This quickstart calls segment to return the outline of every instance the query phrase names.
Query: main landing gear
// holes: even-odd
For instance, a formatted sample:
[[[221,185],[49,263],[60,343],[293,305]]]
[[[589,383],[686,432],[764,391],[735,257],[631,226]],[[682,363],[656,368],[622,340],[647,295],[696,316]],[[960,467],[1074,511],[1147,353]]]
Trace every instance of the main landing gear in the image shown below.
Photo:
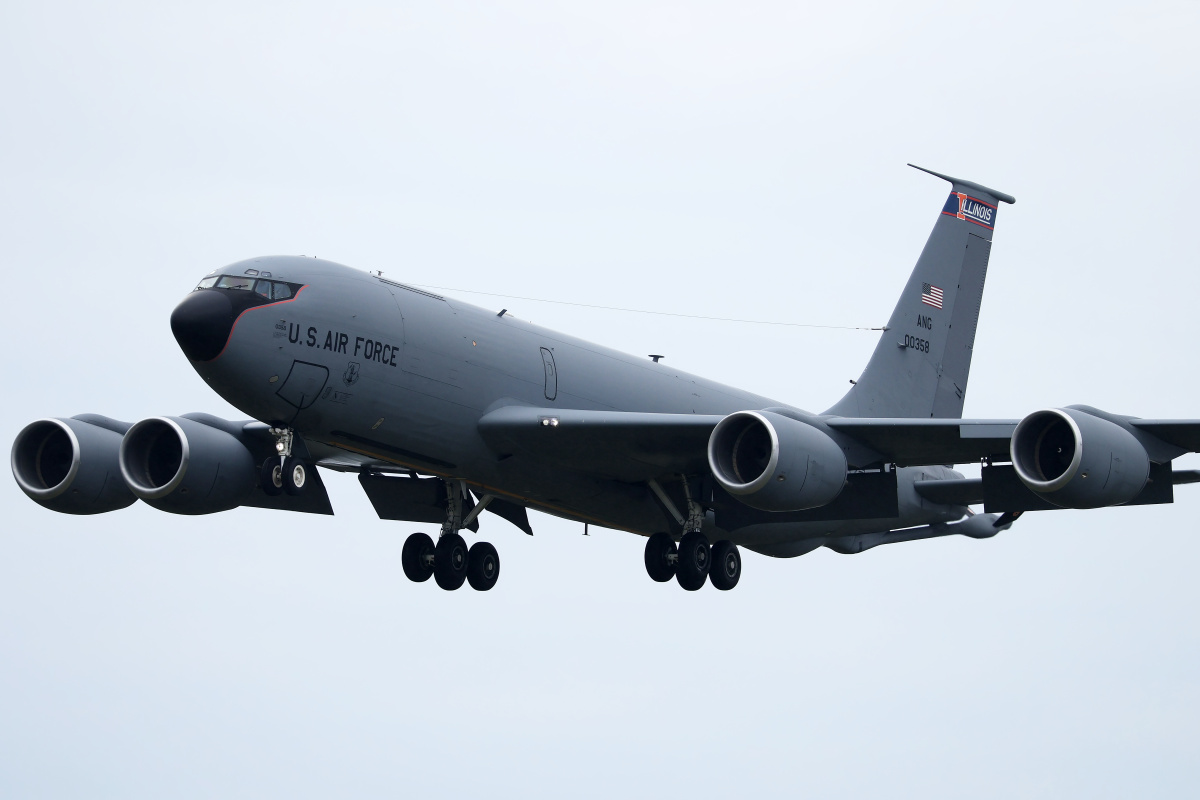
[[[704,514],[703,509],[693,498],[685,478],[683,488],[688,510],[687,517],[683,516],[658,484],[652,480],[649,485],[659,497],[667,511],[682,525],[685,530],[677,545],[671,535],[661,531],[650,536],[645,546],[645,567],[650,577],[657,582],[668,582],[674,577],[683,589],[696,592],[708,579],[717,590],[728,591],[739,582],[741,571],[741,559],[738,547],[728,540],[722,540],[711,546],[700,529]]]
[[[657,582],[668,582],[674,577],[681,587],[688,591],[696,591],[704,585],[706,578],[717,589],[724,591],[734,588],[740,579],[741,561],[739,549],[730,541],[723,539],[710,547],[704,534],[698,531],[684,533],[677,545],[669,534],[659,531],[648,538],[645,550],[645,566],[650,577]]]
[[[406,538],[401,558],[404,575],[414,582],[423,582],[432,577],[443,590],[452,591],[458,589],[466,582],[476,591],[489,591],[499,578],[500,564],[496,548],[488,542],[478,542],[469,547],[457,532],[470,523],[486,503],[480,502],[465,519],[462,515],[462,499],[465,489],[459,481],[447,482],[448,514],[437,543],[425,533],[415,533]]]

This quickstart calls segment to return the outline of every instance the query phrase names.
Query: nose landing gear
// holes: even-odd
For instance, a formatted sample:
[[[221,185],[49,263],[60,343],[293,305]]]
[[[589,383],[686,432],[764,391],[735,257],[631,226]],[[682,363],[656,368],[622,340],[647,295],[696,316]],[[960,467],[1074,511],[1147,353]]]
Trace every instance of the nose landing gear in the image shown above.
[[[303,460],[293,455],[292,450],[294,439],[294,433],[290,428],[284,429],[271,428],[270,432],[276,439],[277,456],[269,456],[264,462],[260,471],[260,484],[264,492],[270,496],[276,496],[284,492],[294,496],[302,494],[308,482],[309,465]]]

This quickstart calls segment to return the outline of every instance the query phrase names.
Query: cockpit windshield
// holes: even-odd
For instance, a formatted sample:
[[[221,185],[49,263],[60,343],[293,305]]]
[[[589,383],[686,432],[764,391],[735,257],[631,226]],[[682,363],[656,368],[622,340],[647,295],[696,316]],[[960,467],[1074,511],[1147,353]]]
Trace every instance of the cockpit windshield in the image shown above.
[[[267,300],[274,301],[288,299],[294,296],[299,289],[300,285],[285,282],[247,276],[220,275],[206,277],[199,282],[194,291],[210,288],[252,291]]]
[[[256,281],[250,277],[220,276],[217,281],[215,288],[233,289],[240,290],[250,290]]]

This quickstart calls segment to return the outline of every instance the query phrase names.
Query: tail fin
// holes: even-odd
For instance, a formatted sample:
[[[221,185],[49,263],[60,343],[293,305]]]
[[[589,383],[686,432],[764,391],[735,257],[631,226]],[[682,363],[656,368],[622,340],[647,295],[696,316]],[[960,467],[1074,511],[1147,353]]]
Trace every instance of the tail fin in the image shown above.
[[[916,417],[961,418],[998,203],[1015,203],[1014,197],[977,184],[909,165],[951,182],[952,189],[890,319],[882,337],[861,377],[845,396],[825,413],[848,417]]]

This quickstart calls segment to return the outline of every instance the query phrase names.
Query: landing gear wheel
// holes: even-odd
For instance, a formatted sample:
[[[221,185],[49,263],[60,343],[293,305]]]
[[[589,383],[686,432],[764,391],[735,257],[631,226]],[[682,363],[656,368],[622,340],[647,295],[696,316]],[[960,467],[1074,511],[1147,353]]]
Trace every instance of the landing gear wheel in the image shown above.
[[[402,549],[402,565],[405,576],[413,582],[425,582],[434,574],[434,565],[429,558],[435,555],[435,546],[432,540],[426,533],[414,533],[407,538]]]
[[[676,573],[676,579],[681,587],[689,591],[695,591],[701,588],[708,576],[711,560],[710,548],[706,537],[698,531],[683,534],[679,543],[679,557]]]
[[[435,548],[435,554],[434,577],[436,582],[442,589],[450,591],[460,588],[467,577],[468,555],[468,548],[462,537],[456,534],[448,534],[440,537]]]
[[[667,582],[675,576],[676,568],[674,561],[669,557],[676,554],[677,550],[674,541],[666,532],[658,532],[648,538],[645,549],[645,566],[648,574],[655,582]]]
[[[284,458],[282,470],[282,486],[285,492],[290,495],[299,495],[303,493],[308,482],[308,465],[300,459],[293,457]]]
[[[260,470],[260,484],[264,493],[270,496],[279,496],[283,491],[283,477],[281,460],[278,456],[267,457]]]
[[[496,548],[488,542],[477,542],[468,550],[467,567],[467,579],[473,589],[480,591],[488,591],[495,585],[498,579],[500,566]]]
[[[736,545],[727,540],[720,540],[711,547],[711,568],[708,579],[717,590],[727,591],[735,587],[740,579],[741,567],[740,553]]]

